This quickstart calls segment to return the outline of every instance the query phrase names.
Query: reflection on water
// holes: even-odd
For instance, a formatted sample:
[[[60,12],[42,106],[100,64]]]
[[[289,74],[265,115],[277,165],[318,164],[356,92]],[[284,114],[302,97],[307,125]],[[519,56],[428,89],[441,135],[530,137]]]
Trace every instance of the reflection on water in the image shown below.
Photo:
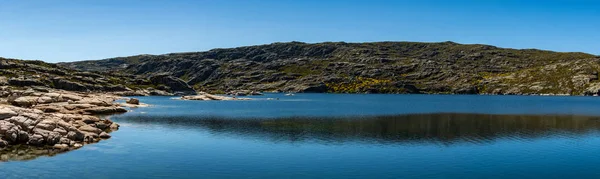
[[[252,118],[183,117],[133,116],[123,116],[116,120],[123,122],[141,124],[157,124],[175,127],[195,128],[209,130],[216,134],[230,134],[268,140],[288,142],[297,142],[306,141],[327,143],[346,142],[407,143],[438,142],[446,145],[464,142],[478,144],[492,143],[495,139],[506,138],[515,140],[532,139],[553,136],[575,136],[594,132],[600,129],[600,117],[577,116],[531,115],[501,115],[467,114],[437,113],[435,114],[419,114],[367,117],[308,117],[270,118],[266,119]]]
[[[15,161],[21,161],[32,160],[37,158],[41,156],[54,156],[65,152],[67,151],[54,149],[51,147],[34,147],[26,145],[19,145],[0,149],[0,162]]]
[[[265,140],[275,142],[315,142],[325,144],[337,144],[345,142],[355,142],[385,144],[405,144],[436,143],[447,145],[464,143],[481,144],[491,143],[497,139],[519,140],[552,137],[573,137],[586,134],[600,130],[600,117],[556,115],[496,115],[474,114],[436,113],[434,114],[412,114],[406,115],[361,117],[298,117],[276,118],[228,118],[206,117],[180,117],[170,116],[166,117],[154,116],[118,116],[114,119],[121,123],[138,124],[156,124],[165,127],[185,128],[191,130],[207,130],[216,135],[232,135],[236,138],[244,139]],[[29,160],[42,156],[52,156],[61,153],[55,150],[22,146],[0,150],[0,161]]]

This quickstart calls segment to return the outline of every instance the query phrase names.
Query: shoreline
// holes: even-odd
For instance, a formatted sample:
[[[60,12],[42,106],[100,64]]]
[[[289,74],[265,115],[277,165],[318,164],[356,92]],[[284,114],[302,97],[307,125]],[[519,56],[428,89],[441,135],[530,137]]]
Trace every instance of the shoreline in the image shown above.
[[[148,105],[139,102],[135,103],[120,104],[115,101],[127,98],[107,93],[82,93],[59,90],[36,91],[28,88],[28,90],[10,90],[8,97],[0,98],[0,162],[24,160],[30,160],[42,156],[50,156],[78,149],[86,145],[96,143],[111,138],[110,133],[119,129],[120,125],[108,119],[110,115],[129,112],[123,107],[144,107]]]

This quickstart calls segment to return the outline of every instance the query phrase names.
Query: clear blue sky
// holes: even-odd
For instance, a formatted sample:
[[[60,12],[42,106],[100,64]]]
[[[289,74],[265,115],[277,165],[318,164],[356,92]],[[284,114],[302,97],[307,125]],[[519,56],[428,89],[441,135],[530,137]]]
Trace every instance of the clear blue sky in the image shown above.
[[[330,41],[362,42],[375,41],[424,41],[428,42],[451,41],[462,43],[480,43],[512,48],[535,48],[559,51],[579,51],[600,55],[600,3],[591,0],[359,0],[129,0],[0,0],[0,56],[23,59],[36,59],[52,62],[83,60],[142,54],[161,54],[173,52],[203,51],[214,48],[231,47],[290,41],[317,42]]]

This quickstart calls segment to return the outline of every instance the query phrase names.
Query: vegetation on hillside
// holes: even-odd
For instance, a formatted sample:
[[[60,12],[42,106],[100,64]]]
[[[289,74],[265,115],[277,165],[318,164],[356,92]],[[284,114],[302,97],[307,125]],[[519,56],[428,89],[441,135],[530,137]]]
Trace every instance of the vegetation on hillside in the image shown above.
[[[407,93],[514,94],[586,94],[586,90],[593,88],[597,81],[598,57],[583,53],[563,53],[531,49],[517,50],[477,44],[467,45],[450,42],[434,43],[402,42],[347,43],[341,42],[331,42],[312,44],[296,42],[263,45],[213,50],[202,52],[178,53],[159,55],[142,55],[94,61],[87,61],[58,64],[62,66],[83,70],[110,71],[140,75],[168,74],[178,77],[200,90],[211,91],[225,91],[238,89],[318,92],[353,93]]]

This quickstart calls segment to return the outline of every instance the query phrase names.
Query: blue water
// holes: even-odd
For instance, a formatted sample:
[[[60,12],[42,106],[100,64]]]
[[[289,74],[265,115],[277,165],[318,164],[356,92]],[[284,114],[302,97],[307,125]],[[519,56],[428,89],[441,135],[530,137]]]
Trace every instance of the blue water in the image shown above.
[[[139,110],[135,112],[145,112],[150,115],[199,116],[256,117],[314,116],[342,116],[365,115],[384,115],[443,112],[458,113],[512,114],[563,114],[586,115],[600,115],[600,98],[590,97],[556,96],[500,96],[456,95],[397,95],[375,94],[299,94],[293,96],[286,96],[282,94],[269,94],[265,96],[250,97],[256,99],[251,101],[213,101],[209,102],[166,100],[167,97],[153,97],[143,98],[143,102],[156,105],[152,108]],[[267,100],[268,98],[278,99],[280,100]]]
[[[595,178],[600,172],[600,121],[600,98],[585,97],[501,96],[394,95],[298,94],[294,96],[268,94],[251,101],[187,101],[173,100],[166,97],[141,97],[140,101],[154,105],[147,108],[137,108],[128,113],[110,118],[122,125],[120,130],[112,133],[113,138],[70,152],[50,157],[41,157],[34,160],[0,163],[0,178],[543,178]]]

